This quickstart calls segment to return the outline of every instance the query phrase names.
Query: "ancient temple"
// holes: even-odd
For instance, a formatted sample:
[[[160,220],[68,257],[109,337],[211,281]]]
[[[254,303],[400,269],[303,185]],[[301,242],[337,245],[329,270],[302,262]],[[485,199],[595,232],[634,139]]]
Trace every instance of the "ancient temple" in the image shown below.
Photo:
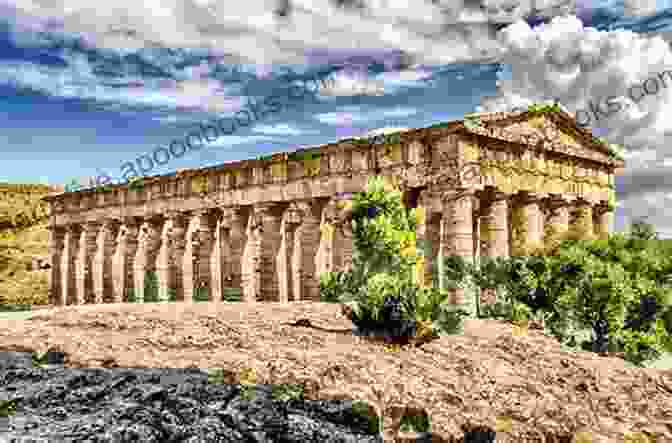
[[[575,229],[584,238],[606,236],[615,204],[614,174],[625,163],[564,112],[534,113],[482,113],[476,122],[457,121],[401,132],[393,143],[373,144],[363,139],[349,139],[311,149],[161,176],[145,177],[142,189],[118,184],[106,192],[87,190],[45,196],[50,208],[50,304],[124,303],[131,287],[142,301],[145,275],[155,271],[162,300],[171,289],[179,301],[193,302],[195,287],[207,287],[210,300],[219,301],[226,288],[240,288],[245,301],[272,301],[319,300],[319,274],[349,267],[352,256],[352,234],[347,223],[338,223],[339,202],[344,194],[363,191],[370,176],[385,176],[401,188],[407,206],[421,208],[417,237],[429,243],[431,252],[420,262],[419,280],[430,282],[434,261],[443,256],[519,256],[526,247],[548,241],[568,229]],[[462,295],[457,289],[454,302],[460,302]]]

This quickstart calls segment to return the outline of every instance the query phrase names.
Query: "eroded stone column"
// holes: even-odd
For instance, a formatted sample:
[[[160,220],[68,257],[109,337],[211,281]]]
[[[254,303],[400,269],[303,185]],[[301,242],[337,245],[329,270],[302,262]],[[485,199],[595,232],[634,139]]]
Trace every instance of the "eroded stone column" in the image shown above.
[[[76,259],[76,297],[75,304],[80,305],[85,304],[93,293],[93,283],[91,271],[91,261],[95,252],[95,240],[98,226],[93,223],[84,223],[81,228],[78,239],[78,253]]]
[[[508,224],[509,202],[510,195],[494,190],[485,194],[482,199],[481,222],[481,256],[490,258],[499,257],[505,257],[509,255],[509,228]],[[482,288],[480,302],[482,305],[487,304],[492,304],[496,302],[496,288]]]
[[[48,294],[49,303],[53,305],[65,305],[65,299],[63,298],[62,281],[62,271],[61,261],[64,250],[64,240],[66,235],[66,231],[63,227],[57,226],[49,226],[49,254],[50,258],[49,281],[49,296]]]
[[[136,304],[145,302],[145,290],[147,274],[153,270],[149,268],[150,264],[149,253],[151,246],[153,226],[146,219],[140,226],[137,239],[137,247],[133,265],[133,285]]]
[[[335,227],[333,251],[334,256],[333,263],[335,271],[345,271],[351,269],[354,249],[354,238],[351,220],[342,218],[342,212],[344,207],[352,202],[346,199],[336,201],[333,223]]]
[[[333,223],[333,213],[335,206],[335,202],[332,200],[323,208],[321,217],[320,230],[320,239],[318,249],[316,256],[316,267],[318,282],[321,275],[334,270],[334,241],[336,228]]]
[[[246,240],[241,263],[242,278],[243,298],[245,302],[256,302],[262,298],[261,285],[262,259],[263,225],[262,208],[258,207],[254,207],[248,219],[246,231]]]
[[[63,253],[61,257],[61,285],[62,291],[61,300],[64,305],[68,305],[77,297],[76,288],[76,281],[75,277],[76,273],[75,264],[75,260],[79,243],[79,237],[81,228],[78,225],[72,224],[67,225],[64,238]]]
[[[579,238],[588,240],[593,238],[594,229],[593,224],[592,203],[584,200],[576,200],[574,207],[574,222],[572,227],[574,232],[579,236]]]
[[[448,191],[442,194],[443,214],[441,225],[441,232],[440,255],[442,262],[440,262],[440,287],[445,287],[445,279],[443,278],[444,258],[453,255],[473,260],[473,211],[475,195],[473,189]],[[458,305],[465,303],[464,289],[460,288],[450,289],[449,303]]]
[[[160,237],[160,244],[156,260],[156,270],[158,285],[158,302],[165,302],[169,300],[171,292],[176,293],[175,285],[176,281],[176,277],[175,272],[177,267],[174,261],[176,213],[168,213],[163,222]]]
[[[301,214],[301,223],[295,231],[292,261],[292,267],[295,271],[293,276],[294,300],[299,301],[307,300],[316,301],[320,301],[319,288],[319,276],[316,269],[316,259],[320,238],[320,220],[317,214],[320,208],[315,201],[300,201],[295,203],[297,209]]]
[[[231,290],[235,289],[240,290],[243,294],[242,277],[242,262],[246,239],[246,234],[247,216],[240,207],[225,208],[223,219],[222,246],[221,252],[222,262],[224,271],[223,282],[223,290]]]
[[[198,288],[209,288],[211,284],[210,280],[211,276],[209,268],[210,262],[212,243],[212,233],[209,216],[207,210],[199,210],[192,213],[187,230],[186,243],[183,259],[183,271],[184,301],[190,303],[194,301],[194,296]]]
[[[96,238],[96,252],[92,263],[93,281],[94,303],[99,304],[109,302],[112,297],[112,257],[114,253],[115,239],[118,230],[117,221],[110,219],[106,219],[103,223]]]
[[[602,204],[598,204],[593,207],[593,216],[594,236],[599,239],[607,239],[609,235],[610,230],[610,226],[613,218],[613,211],[604,203]]]
[[[213,246],[210,259],[211,281],[210,295],[212,301],[221,301],[222,297],[224,270],[224,265],[223,261],[224,257],[225,242],[224,225],[224,219],[221,210],[216,210],[215,215],[216,219],[213,234]]]
[[[133,285],[133,264],[137,248],[137,242],[139,227],[136,218],[124,218],[116,239],[115,252],[112,263],[113,286],[113,303],[121,303],[127,301],[130,292],[134,290]]]
[[[431,193],[427,190],[422,190],[418,200],[417,212],[419,216],[416,232],[416,247],[421,254],[419,267],[423,269],[422,276],[417,275],[416,279],[420,285],[431,286],[438,277],[438,272],[440,237],[441,214],[434,211],[431,201],[433,197]]]
[[[553,195],[546,200],[547,216],[545,220],[544,233],[544,241],[546,247],[557,243],[560,239],[569,229],[569,219],[570,201],[558,195]]]
[[[166,294],[161,295],[161,297],[170,295],[170,289],[174,289],[176,301],[184,301],[185,297],[184,288],[183,264],[184,260],[186,245],[186,234],[187,230],[186,225],[185,214],[178,212],[171,212],[167,214],[167,222],[170,226],[170,233],[169,237],[172,243],[170,250],[171,266],[169,267],[170,271],[166,271],[165,277],[165,281],[169,282],[167,285],[168,289]],[[169,272],[172,276],[166,276]],[[171,288],[170,284],[174,285]]]
[[[292,203],[283,214],[281,225],[281,240],[276,263],[277,270],[279,281],[279,301],[286,304],[290,299],[294,301],[294,275],[296,272],[293,261],[295,242],[295,232],[301,222],[301,213],[296,204]]]
[[[541,200],[544,196],[540,194],[528,192],[521,192],[514,199],[517,212],[520,211],[520,226],[521,230],[516,233],[520,236],[516,240],[517,249],[515,255],[527,255],[532,249],[542,245],[543,237],[543,228],[541,206]]]
[[[262,218],[263,226],[262,247],[261,251],[262,255],[261,281],[262,301],[279,301],[279,277],[276,262],[281,240],[281,219],[282,215],[281,208],[276,204],[266,204],[258,207]]]

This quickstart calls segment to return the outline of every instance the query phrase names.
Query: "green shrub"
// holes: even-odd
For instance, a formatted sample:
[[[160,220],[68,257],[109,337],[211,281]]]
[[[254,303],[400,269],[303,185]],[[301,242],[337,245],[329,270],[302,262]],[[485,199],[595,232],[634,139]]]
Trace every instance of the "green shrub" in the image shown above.
[[[461,318],[467,313],[444,304],[449,293],[440,289],[420,288],[414,281],[417,249],[413,248],[416,240],[416,210],[409,211],[403,206],[401,192],[388,186],[381,177],[373,177],[368,181],[367,191],[353,195],[352,214],[352,224],[354,239],[353,264],[350,271],[323,274],[320,279],[320,296],[322,301],[346,303],[352,307],[354,322],[380,321],[385,299],[400,298],[403,319],[430,324],[435,332],[451,333],[461,329]]]
[[[669,245],[658,240],[653,229],[640,223],[632,228],[629,235],[613,234],[602,240],[580,240],[569,237],[553,248],[552,255],[545,257],[533,256],[486,260],[472,266],[455,258],[448,260],[444,270],[450,277],[456,279],[466,273],[471,276],[480,288],[495,287],[499,289],[497,304],[481,308],[479,316],[505,318],[511,321],[530,319],[537,310],[546,327],[563,345],[591,350],[605,349],[624,353],[627,360],[637,365],[660,357],[663,353],[672,351],[672,288],[672,258]],[[640,302],[645,298],[653,299],[658,307],[656,316],[642,319]],[[546,296],[542,304],[531,298],[530,294],[542,294]],[[586,340],[586,330],[593,332],[592,339]],[[500,292],[506,295],[499,299]]]

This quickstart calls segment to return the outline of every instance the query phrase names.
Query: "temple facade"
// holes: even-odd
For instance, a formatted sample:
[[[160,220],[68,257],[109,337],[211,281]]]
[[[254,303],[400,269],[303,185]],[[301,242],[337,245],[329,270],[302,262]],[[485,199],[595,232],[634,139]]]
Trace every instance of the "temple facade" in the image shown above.
[[[157,275],[160,300],[166,300],[171,290],[179,301],[192,302],[197,288],[207,288],[210,301],[220,301],[228,288],[239,289],[245,302],[319,300],[319,274],[350,267],[353,253],[352,231],[339,215],[343,195],[363,191],[370,176],[384,176],[402,190],[407,206],[420,208],[417,238],[428,245],[426,256],[419,258],[418,282],[431,282],[435,261],[443,256],[507,256],[524,254],[525,248],[551,240],[571,228],[586,238],[607,236],[615,202],[614,173],[625,164],[563,112],[535,114],[526,112],[482,114],[476,122],[456,121],[399,133],[393,144],[371,144],[368,140],[350,139],[310,149],[163,176],[145,177],[142,188],[119,184],[103,191],[92,189],[46,196],[50,211],[50,304],[126,303],[131,290],[137,302],[143,300],[147,272]],[[460,289],[452,293],[454,304],[464,300]]]

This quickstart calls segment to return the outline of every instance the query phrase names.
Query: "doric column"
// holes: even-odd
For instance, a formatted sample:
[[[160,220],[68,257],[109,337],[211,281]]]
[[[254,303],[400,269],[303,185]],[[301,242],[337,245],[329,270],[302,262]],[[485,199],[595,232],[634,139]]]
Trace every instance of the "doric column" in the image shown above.
[[[442,262],[440,262],[440,287],[445,287],[445,280],[443,276],[443,259],[452,255],[473,259],[473,221],[474,191],[470,189],[457,190],[444,192],[442,196],[443,211],[441,225],[440,255]],[[460,288],[451,289],[450,304],[464,304],[464,290]]]
[[[613,212],[606,203],[602,203],[594,206],[593,209],[593,216],[594,236],[599,239],[607,239],[609,235],[611,223],[613,218]]]
[[[333,212],[335,207],[335,203],[332,199],[323,209],[322,211],[320,227],[320,238],[318,250],[316,256],[316,268],[318,280],[319,281],[321,275],[334,270],[334,241],[336,228],[333,223]]]
[[[255,302],[262,298],[261,287],[262,257],[263,216],[262,218],[263,207],[255,206],[248,219],[246,231],[246,240],[241,262],[242,280],[243,298],[245,302]]]
[[[212,301],[221,301],[223,293],[224,261],[223,263],[225,249],[228,249],[225,245],[226,240],[224,226],[225,221],[221,209],[214,210],[216,219],[213,233],[213,247],[211,251],[210,263],[211,279],[210,296]]]
[[[137,239],[137,247],[133,265],[133,285],[136,304],[145,302],[145,285],[147,273],[152,271],[148,267],[150,263],[149,257],[148,257],[151,239],[151,232],[152,228],[149,222],[145,219],[140,226]]]
[[[301,301],[306,300],[319,301],[319,274],[317,273],[316,262],[317,253],[320,241],[320,220],[316,214],[319,208],[315,201],[298,201],[295,206],[301,215],[301,224],[297,227],[294,237],[294,244],[292,260],[293,275],[294,301]]]
[[[573,213],[574,222],[572,225],[573,231],[578,234],[579,238],[588,240],[593,238],[593,234],[594,230],[593,225],[593,221],[592,206],[591,202],[580,199],[575,202]]]
[[[335,227],[333,248],[334,260],[334,271],[345,271],[351,269],[352,265],[354,246],[354,238],[351,220],[341,218],[341,212],[343,207],[348,204],[348,200],[339,200],[336,205],[336,209],[333,222]]]
[[[115,252],[112,263],[113,287],[113,303],[121,303],[127,301],[129,293],[133,289],[133,263],[137,248],[137,240],[139,228],[136,218],[129,217],[123,219],[122,224],[117,235],[115,248]]]
[[[428,286],[432,286],[434,279],[438,278],[438,263],[440,240],[440,228],[441,214],[434,211],[432,203],[433,195],[427,190],[422,190],[418,200],[418,206],[416,210],[418,214],[418,220],[416,232],[416,243],[417,249],[423,254],[419,258],[420,261],[419,266],[422,270],[422,275],[417,275],[416,279],[420,285]]]
[[[167,213],[167,223],[170,227],[167,233],[172,245],[169,249],[170,253],[170,265],[167,271],[163,271],[159,273],[160,286],[165,282],[164,294],[160,292],[160,299],[163,300],[167,299],[169,295],[169,289],[174,289],[176,298],[176,301],[185,301],[183,266],[186,244],[186,225],[185,214],[177,211]]]
[[[545,197],[544,195],[530,192],[522,192],[514,197],[514,224],[512,227],[514,251],[513,255],[527,255],[531,249],[541,246],[543,239],[543,224],[541,208],[541,199]]]
[[[63,270],[61,264],[61,260],[64,249],[64,240],[66,235],[66,231],[63,227],[57,226],[49,226],[49,254],[50,258],[49,281],[49,296],[48,294],[49,303],[53,305],[64,305],[62,285],[62,274]]]
[[[223,217],[222,228],[222,247],[220,250],[222,259],[222,265],[224,270],[223,281],[223,289],[238,289],[242,292],[242,258],[246,241],[246,232],[247,218],[240,207],[225,208]]]
[[[188,226],[185,250],[183,258],[183,271],[184,301],[188,303],[192,302],[197,288],[209,288],[211,284],[211,275],[209,270],[212,244],[212,231],[207,210],[197,210],[192,213]]]
[[[82,230],[80,234],[77,261],[77,305],[84,304],[93,297],[92,261],[95,253],[97,232],[100,228],[100,224],[94,222],[82,224]]]
[[[114,253],[115,239],[118,228],[118,222],[111,219],[106,219],[103,223],[97,234],[96,241],[96,252],[92,263],[94,302],[96,304],[103,304],[107,299],[108,303],[112,295],[112,256]]]
[[[263,301],[278,301],[279,297],[279,276],[277,271],[276,262],[281,240],[281,213],[279,213],[280,208],[275,204],[266,204],[259,207],[263,225],[262,248],[261,288]]]
[[[481,243],[481,257],[504,257],[509,256],[509,222],[508,217],[509,201],[510,195],[499,191],[494,190],[484,194],[481,203],[481,225],[480,229]],[[482,288],[480,301],[482,305],[496,303],[496,288]]]
[[[71,300],[76,299],[77,295],[76,293],[75,278],[76,271],[75,266],[75,260],[79,243],[79,233],[81,228],[77,225],[73,224],[69,224],[66,228],[64,239],[63,252],[61,258],[61,287],[62,291],[61,298],[62,305],[69,305]]]
[[[281,225],[281,240],[276,262],[279,284],[279,301],[286,304],[290,299],[294,300],[294,275],[296,271],[293,266],[294,264],[292,259],[294,255],[295,239],[295,232],[301,221],[301,213],[296,204],[292,203],[283,214]]]
[[[545,219],[544,234],[544,241],[546,247],[556,243],[569,229],[569,201],[561,196],[557,195],[553,195],[546,200],[547,216]]]

